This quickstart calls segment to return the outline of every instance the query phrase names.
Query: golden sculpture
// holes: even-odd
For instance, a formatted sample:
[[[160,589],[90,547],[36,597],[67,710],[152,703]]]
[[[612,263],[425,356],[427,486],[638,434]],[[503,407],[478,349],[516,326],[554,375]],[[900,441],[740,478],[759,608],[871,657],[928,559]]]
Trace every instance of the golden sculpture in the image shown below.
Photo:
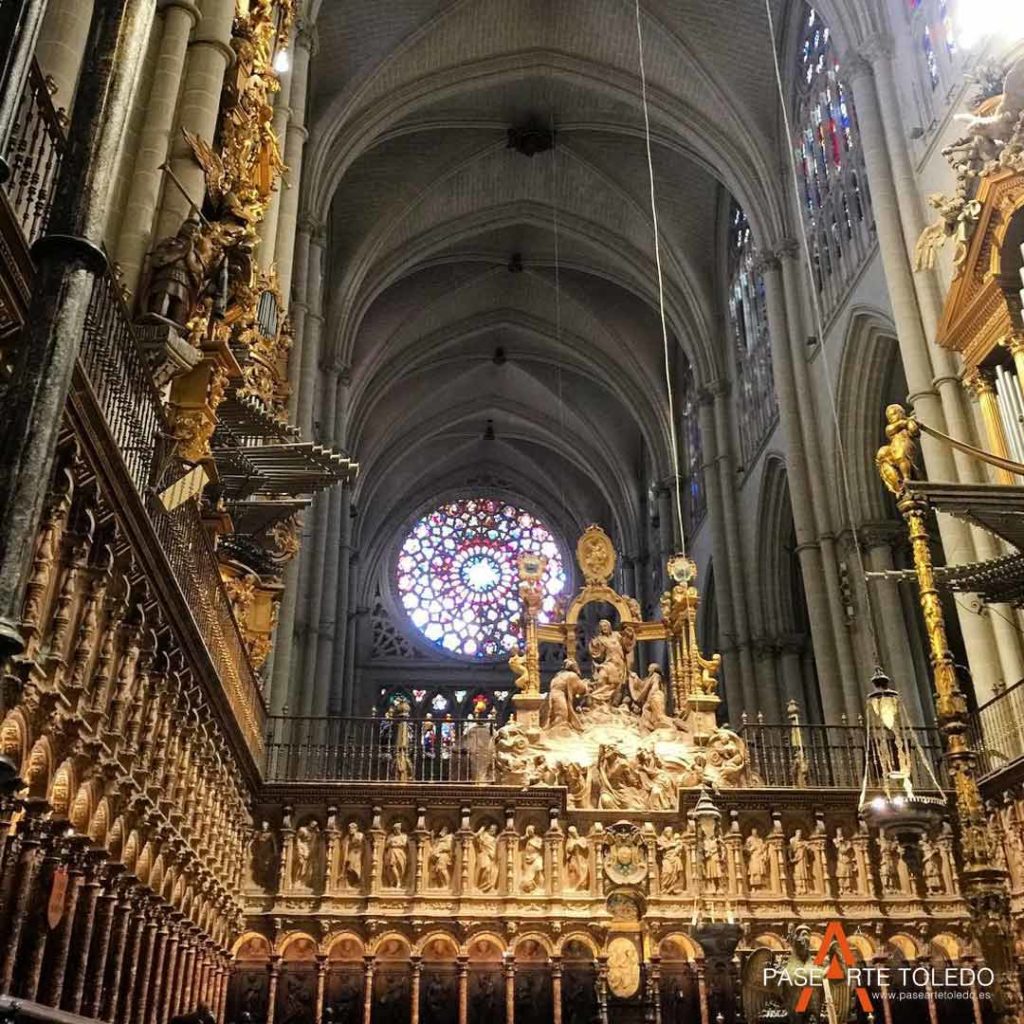
[[[878,449],[874,460],[881,477],[888,490],[898,497],[904,493],[909,482],[913,479],[914,463],[917,447],[916,439],[921,431],[917,423],[898,403],[887,406],[885,434],[888,440],[887,444]]]

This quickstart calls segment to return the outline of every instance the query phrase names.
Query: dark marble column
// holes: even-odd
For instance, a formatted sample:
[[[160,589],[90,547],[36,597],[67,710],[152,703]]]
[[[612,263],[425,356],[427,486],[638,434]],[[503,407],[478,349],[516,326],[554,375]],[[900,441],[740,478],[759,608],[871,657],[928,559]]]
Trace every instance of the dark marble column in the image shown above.
[[[147,922],[146,908],[148,901],[148,893],[136,892],[133,897],[129,925],[129,932],[121,975],[121,983],[113,994],[115,1002],[111,1015],[111,1019],[129,1021],[132,1017],[135,991]]]
[[[169,933],[166,911],[162,911],[156,938],[156,949],[151,978],[150,990],[147,1002],[148,1008],[148,1021],[154,1022],[159,1020],[167,959],[169,940]]]
[[[147,1010],[149,1003],[151,973],[157,945],[157,939],[160,923],[156,909],[149,909],[144,929],[137,978],[133,993],[133,1019],[136,1024],[147,1024]]]
[[[34,818],[24,820],[20,829],[19,851],[11,900],[10,916],[0,961],[0,992],[5,993],[11,992],[21,939],[30,910],[33,891],[40,858],[40,846],[42,839],[42,823]]]
[[[94,923],[94,945],[88,954],[81,1008],[84,1015],[98,1018],[102,1004],[113,933],[116,921],[116,911],[118,900],[118,877],[122,865],[116,864],[105,867],[100,883],[100,891],[97,901],[96,919]]]
[[[82,1007],[94,934],[99,935],[97,928],[97,910],[103,886],[100,877],[102,860],[106,854],[101,850],[92,849],[85,856],[84,876],[80,892],[66,986],[62,1004],[63,1008],[74,1013],[79,1013]]]
[[[105,272],[106,258],[101,247],[116,176],[117,164],[139,71],[154,16],[156,0],[95,0],[90,38],[46,235],[32,247],[36,273],[27,324],[16,347],[0,439],[6,457],[0,464],[0,492],[7,498],[0,519],[0,646],[14,652],[24,646],[19,626],[27,566],[50,479],[63,411],[97,278]]]
[[[80,840],[70,858],[67,865],[68,872],[67,885],[62,916],[50,938],[52,953],[42,985],[40,1001],[54,1007],[60,1006],[64,990],[69,954],[77,917],[81,890],[85,875],[84,841]]]
[[[129,934],[132,922],[134,880],[127,876],[118,887],[118,897],[113,909],[114,923],[101,996],[97,1001],[102,1007],[101,1019],[111,1021],[115,1019],[120,999],[121,987],[129,941]]]
[[[176,989],[176,983],[180,951],[179,916],[176,912],[171,915],[171,920],[169,925],[167,945],[168,949],[164,970],[165,976],[160,997],[160,1002],[154,1004],[155,1013],[154,1017],[156,1024],[164,1024],[170,1018]]]

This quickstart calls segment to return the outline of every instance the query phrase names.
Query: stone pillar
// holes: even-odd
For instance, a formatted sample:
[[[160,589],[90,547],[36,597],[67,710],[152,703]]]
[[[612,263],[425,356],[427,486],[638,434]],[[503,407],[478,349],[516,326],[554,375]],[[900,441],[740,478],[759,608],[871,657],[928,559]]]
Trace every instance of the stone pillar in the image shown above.
[[[698,411],[705,463],[703,467],[707,505],[708,524],[711,534],[714,565],[720,570],[715,574],[717,594],[716,604],[721,651],[724,664],[723,679],[728,718],[737,723],[746,705],[738,657],[738,636],[735,621],[732,576],[728,570],[729,560],[723,497],[718,470],[719,446],[714,409],[714,392],[710,388],[700,392]]]
[[[316,231],[316,222],[304,217],[299,224],[294,246],[293,262],[292,295],[288,308],[293,328],[293,344],[288,356],[288,378],[290,389],[288,400],[288,417],[291,422],[297,422],[301,373],[304,348],[306,317],[309,309],[308,281],[309,263],[312,239]]]
[[[281,956],[278,954],[273,954],[270,958],[270,962],[268,966],[269,975],[268,1000],[266,1024],[274,1024],[276,1013],[276,1001],[278,985],[281,967]]]
[[[710,1024],[710,1013],[709,1008],[705,961],[699,960],[694,963],[694,968],[697,980],[701,1024]]]
[[[857,54],[843,64],[856,100],[861,141],[870,184],[881,258],[886,278],[913,413],[934,428],[945,431],[949,428],[942,403],[933,386],[931,361],[900,223],[900,214],[884,136],[877,90],[870,63]],[[979,687],[999,678],[1000,670],[992,632],[987,623],[961,610],[959,617],[972,674]],[[953,565],[974,561],[975,553],[968,527],[949,516],[940,516],[939,527],[947,563]],[[952,481],[958,480],[957,466],[949,449],[923,434],[920,442],[929,480]]]
[[[362,1024],[371,1024],[372,1020],[373,990],[374,969],[375,959],[373,955],[364,956],[364,980]]]
[[[8,498],[0,523],[0,646],[17,651],[23,643],[19,628],[27,564],[31,556],[50,479],[62,416],[95,282],[107,263],[101,248],[119,152],[142,57],[153,16],[155,0],[101,0],[66,152],[57,180],[47,234],[33,245],[36,275],[26,328],[18,346],[8,394],[15,397],[5,410],[5,423],[0,441],[7,456],[0,465],[0,492]]]
[[[323,1018],[325,993],[326,977],[328,966],[328,960],[326,955],[318,954],[316,960],[317,979],[316,983],[315,1018],[314,1016],[315,1024],[322,1024]]]
[[[410,1015],[410,1024],[420,1024],[420,998],[422,974],[422,957],[417,955],[410,956],[411,972]]]
[[[562,1024],[562,958],[554,955],[551,959],[552,1001],[552,1024]]]
[[[172,1018],[182,1011],[184,1000],[184,986],[187,969],[190,946],[187,922],[180,918],[177,927],[179,938],[177,950],[177,961],[171,989],[169,993],[169,1002],[168,1017]]]
[[[86,48],[94,6],[94,0],[49,0],[39,33],[35,55],[43,74],[52,78],[55,87],[52,98],[55,109],[63,109],[70,115],[74,102],[79,75],[86,53]]]
[[[299,23],[296,27],[293,49],[288,123],[283,142],[283,157],[288,169],[286,173],[287,183],[282,182],[279,195],[279,213],[276,228],[276,255],[279,284],[286,303],[290,309],[291,303],[298,209],[301,192],[303,153],[308,134],[305,124],[309,71],[313,38],[309,26]]]
[[[769,257],[763,261],[763,277],[766,291],[775,387],[778,399],[780,419],[786,443],[787,474],[793,518],[815,654],[822,705],[826,724],[837,724],[847,707],[830,614],[825,569],[818,541],[797,399],[790,346],[787,337],[784,295],[779,258]]]
[[[505,953],[503,962],[505,1007],[505,1024],[514,1024],[515,1014],[515,959],[513,953]]]
[[[156,1022],[160,1021],[163,1007],[163,996],[165,981],[165,970],[169,962],[168,957],[170,941],[170,931],[166,914],[161,914],[156,940],[157,945],[154,966],[153,965],[151,991],[148,998],[149,1014],[149,1021]]]
[[[716,430],[717,471],[719,476],[726,543],[727,562],[719,568],[719,578],[723,570],[729,573],[731,581],[731,594],[744,705],[739,710],[753,714],[760,710],[750,645],[750,629],[746,598],[747,590],[744,552],[740,534],[736,504],[736,468],[732,453],[732,437],[729,388],[720,382],[710,390],[714,396],[714,414]]]
[[[13,33],[0,50],[0,70],[4,75],[0,97],[0,184],[9,180],[11,168],[5,158],[11,131],[14,125],[24,88],[35,52],[40,29],[48,0],[25,0],[16,22],[13,14],[1,24]]]
[[[151,975],[154,958],[156,954],[157,937],[160,924],[155,913],[151,912],[145,926],[143,938],[142,951],[134,997],[133,1017],[136,1024],[148,1024],[147,1013]]]
[[[304,319],[304,328],[300,356],[298,379],[292,374],[291,379],[298,396],[295,421],[304,438],[311,439],[313,428],[313,414],[316,403],[318,368],[320,361],[320,346],[323,323],[322,294],[326,232],[322,225],[316,228],[310,237],[309,253],[306,271],[306,299],[307,309]]]
[[[157,1010],[156,1024],[164,1024],[171,1017],[172,1013],[176,990],[177,973],[179,965],[179,954],[180,938],[176,916],[172,914],[167,943],[167,952],[165,960],[165,978],[160,996],[160,1002],[154,1004]]]
[[[457,990],[458,1012],[458,1024],[468,1024],[468,958],[460,955],[457,959]],[[555,1024],[560,1024],[560,1015],[556,1010]]]
[[[201,207],[205,193],[205,177],[182,134],[182,129],[187,129],[212,144],[217,130],[225,72],[234,60],[234,52],[230,45],[236,0],[202,0],[202,16],[188,50],[186,66],[179,97],[177,127],[171,138],[169,167],[185,190],[185,195],[168,175],[165,182],[162,205],[155,233],[156,239],[174,234],[189,215],[193,206]]]
[[[122,271],[124,284],[132,293],[137,290],[146,254],[158,239],[153,238],[152,229],[164,176],[162,168],[168,157],[189,37],[200,20],[200,12],[194,0],[157,0],[163,15],[158,49],[155,55],[152,82],[145,106],[145,116],[140,129],[129,188],[115,254]]]
[[[340,539],[338,561],[337,608],[335,618],[335,640],[332,653],[331,684],[328,694],[328,715],[343,714],[348,691],[352,688],[354,681],[347,673],[347,646],[350,640],[348,626],[351,612],[353,512],[350,487],[346,484],[335,490],[342,490],[341,503]],[[342,383],[346,387],[348,382],[343,379]]]

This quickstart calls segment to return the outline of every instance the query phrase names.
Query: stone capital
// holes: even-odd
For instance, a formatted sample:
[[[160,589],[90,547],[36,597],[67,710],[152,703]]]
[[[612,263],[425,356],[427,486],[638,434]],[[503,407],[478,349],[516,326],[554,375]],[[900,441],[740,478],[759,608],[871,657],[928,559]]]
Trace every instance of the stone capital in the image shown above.
[[[158,0],[157,7],[157,12],[166,12],[172,9],[178,9],[186,13],[191,19],[191,28],[194,29],[198,25],[202,18],[202,14],[194,0]]]
[[[892,59],[894,49],[892,37],[886,33],[878,32],[867,37],[863,40],[858,48],[858,54],[873,65],[881,60]]]
[[[861,52],[851,50],[841,60],[842,77],[851,84],[864,77],[873,73],[873,65],[871,60]]]

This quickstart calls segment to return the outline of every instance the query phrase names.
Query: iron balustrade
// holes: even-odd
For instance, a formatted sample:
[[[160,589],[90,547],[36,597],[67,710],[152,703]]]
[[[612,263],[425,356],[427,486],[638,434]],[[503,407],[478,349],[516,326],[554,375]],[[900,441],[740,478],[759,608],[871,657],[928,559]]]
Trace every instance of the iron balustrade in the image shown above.
[[[773,724],[745,722],[736,730],[747,744],[752,772],[757,776],[753,785],[769,788],[827,788],[859,790],[864,780],[866,752],[866,733],[863,725]],[[929,792],[946,786],[942,756],[941,738],[937,730],[929,728],[912,729],[912,746],[919,755],[914,757],[911,778],[915,791]],[[877,767],[873,777],[879,777]]]
[[[110,434],[112,449],[117,451],[132,482],[197,629],[204,640],[228,700],[256,758],[260,757],[265,719],[263,696],[222,580],[218,559],[196,503],[190,500],[169,513],[157,497],[157,490],[182,475],[187,468],[174,453],[170,426],[137,337],[119,285],[109,271],[96,277],[78,357],[78,368]],[[44,232],[53,196],[53,187],[66,141],[38,66],[34,65],[25,85],[7,156],[14,171],[3,187],[27,246]]]
[[[492,736],[499,723],[489,718],[404,719],[384,717],[273,717],[267,719],[265,780],[269,782],[395,782],[468,783],[494,780]]]
[[[54,111],[48,86],[38,65],[33,61],[21,96],[7,149],[6,157],[12,172],[4,188],[16,220],[28,244],[35,242],[45,230],[64,147],[63,129],[58,114]]]
[[[982,775],[988,775],[999,771],[1024,757],[1024,681],[1023,679],[980,706],[972,719],[972,737]]]
[[[493,744],[489,740],[500,724],[492,719],[402,719],[382,717],[327,718],[275,716],[268,719],[265,778],[269,782],[481,782],[494,780]],[[748,747],[752,772],[749,786],[756,788],[806,788],[860,790],[865,767],[865,736],[863,726],[799,725],[799,742],[792,724],[745,723],[738,730]],[[939,736],[935,730],[915,729],[916,745],[924,760],[916,758],[911,780],[917,792],[929,792],[945,786]]]

